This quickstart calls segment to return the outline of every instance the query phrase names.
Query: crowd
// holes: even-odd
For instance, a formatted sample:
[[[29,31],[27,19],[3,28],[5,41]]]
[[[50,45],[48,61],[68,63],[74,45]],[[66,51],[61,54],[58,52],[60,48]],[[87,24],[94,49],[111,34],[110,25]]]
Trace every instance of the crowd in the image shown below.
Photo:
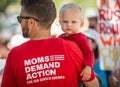
[[[21,30],[24,37],[27,38],[31,38],[29,39],[25,39],[21,36],[17,35],[16,36],[17,39],[10,39],[0,36],[0,83],[1,87],[79,87],[120,87],[120,63],[118,63],[115,70],[103,70],[100,68],[100,64],[99,43],[100,35],[99,37],[98,19],[98,15],[95,9],[90,10],[95,12],[88,13],[87,17],[89,25],[88,29],[87,30],[83,32],[79,32],[79,29],[83,26],[84,22],[84,16],[83,18],[82,8],[78,5],[74,3],[69,3],[62,6],[59,13],[59,21],[62,29],[64,33],[62,34],[58,37],[52,37],[50,29],[56,17],[56,10],[54,2],[51,0],[21,0],[20,5],[21,3],[21,9],[20,16],[17,17],[18,21],[20,24],[22,28]],[[12,42],[17,41],[17,42],[18,43],[13,46],[9,46]],[[48,7],[45,6],[47,5]]]
[[[9,43],[8,39],[7,39],[4,37],[0,36],[0,85],[1,83],[2,77],[4,69],[4,68],[6,61],[6,60],[9,50],[7,46],[8,41]]]

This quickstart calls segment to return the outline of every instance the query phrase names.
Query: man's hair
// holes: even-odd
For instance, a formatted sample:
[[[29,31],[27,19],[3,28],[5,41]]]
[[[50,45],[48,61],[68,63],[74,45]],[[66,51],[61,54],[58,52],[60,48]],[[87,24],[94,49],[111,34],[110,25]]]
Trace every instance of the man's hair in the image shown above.
[[[39,19],[41,27],[50,28],[51,26],[51,25],[56,17],[56,8],[54,2],[51,0],[21,0],[21,6],[24,8],[25,12],[34,17],[38,19]]]
[[[73,9],[71,10],[78,9],[81,17],[81,21],[84,22],[84,19],[82,9],[78,4],[74,3],[70,3],[63,5],[60,10],[59,15],[60,17],[64,11],[68,9]],[[71,13],[71,15],[72,15],[72,14]]]

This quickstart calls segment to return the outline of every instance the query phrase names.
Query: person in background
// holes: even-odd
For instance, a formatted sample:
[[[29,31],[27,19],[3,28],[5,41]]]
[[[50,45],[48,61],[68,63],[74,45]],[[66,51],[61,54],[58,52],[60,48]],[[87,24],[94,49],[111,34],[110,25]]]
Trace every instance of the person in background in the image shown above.
[[[94,70],[95,72],[98,76],[100,78],[102,87],[108,87],[107,81],[107,77],[106,72],[105,70],[101,70],[100,68],[100,64],[99,51],[99,44],[98,46],[99,42],[99,33],[92,29],[88,29],[88,30],[84,32],[84,33],[88,39],[91,47],[92,47],[92,48],[94,52],[95,64],[94,62],[95,66],[94,64]]]
[[[93,29],[97,31],[99,34],[98,21],[98,11],[97,10],[93,8],[90,8],[86,10],[86,16],[88,20],[88,28]]]
[[[30,38],[30,40],[20,45],[13,48],[8,55],[6,64],[4,72],[2,82],[2,86],[0,87],[78,87],[78,80],[80,80],[80,73],[81,73],[84,66],[83,64],[84,58],[83,60],[83,55],[77,44],[71,41],[67,41],[60,38],[52,38],[50,32],[51,26],[53,22],[56,17],[56,10],[54,2],[51,0],[21,0],[21,9],[20,16],[17,17],[18,21],[21,25],[22,29],[22,33],[24,37]]]
[[[91,8],[87,10],[87,12],[86,16],[88,20],[89,26],[88,27],[88,31],[90,29],[94,30],[99,33],[100,32],[98,26],[98,13],[96,9]],[[104,73],[106,73],[106,77],[105,75],[104,79],[107,79],[107,84],[106,81],[103,83],[106,83],[106,85],[102,87],[116,87],[116,82],[114,78],[114,71],[112,70],[104,70]],[[100,59],[98,63],[97,63],[100,68],[100,64],[99,66],[100,63]],[[99,46],[99,43],[98,44]],[[99,74],[99,71],[98,72]]]
[[[87,39],[82,33],[79,33],[79,29],[83,26],[84,22],[84,18],[82,12],[82,10],[80,6],[74,3],[70,3],[66,4],[62,6],[60,11],[59,14],[59,20],[61,27],[64,32],[64,33],[59,36],[59,38],[65,39],[66,40],[70,40],[76,43],[77,43],[77,44],[80,48],[81,49],[83,54],[84,54],[84,68],[81,74],[80,75],[82,79],[81,79],[85,84],[88,87],[99,87],[99,85],[94,72],[92,69],[92,68],[94,64],[94,55],[92,49],[91,49]]]
[[[115,76],[118,87],[120,87],[120,57],[119,60],[117,61],[119,61],[115,70],[114,76]]]
[[[1,87],[1,83],[3,74],[6,61],[7,56],[9,52],[9,50],[7,46],[7,45],[9,41],[8,39],[3,36],[0,36],[0,85]]]

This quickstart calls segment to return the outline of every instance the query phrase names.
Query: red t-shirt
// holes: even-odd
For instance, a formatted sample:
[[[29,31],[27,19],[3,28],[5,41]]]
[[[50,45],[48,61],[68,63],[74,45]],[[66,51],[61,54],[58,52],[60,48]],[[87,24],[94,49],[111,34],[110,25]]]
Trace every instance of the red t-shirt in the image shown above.
[[[78,87],[78,81],[79,77],[84,65],[83,64],[83,57],[82,53],[79,48],[75,43],[71,41],[67,41],[60,38],[50,38],[52,39],[36,40],[31,40],[19,46],[12,49],[8,56],[6,64],[2,82],[2,87]]]
[[[65,39],[66,40],[70,40],[76,42],[74,43],[78,43],[77,44],[80,48],[83,53],[84,57],[84,63],[85,65],[89,65],[89,66],[93,67],[94,63],[94,54],[92,50],[88,41],[88,40],[84,34],[80,33],[75,33],[77,34],[74,34],[67,36],[64,34],[63,34],[58,37]]]

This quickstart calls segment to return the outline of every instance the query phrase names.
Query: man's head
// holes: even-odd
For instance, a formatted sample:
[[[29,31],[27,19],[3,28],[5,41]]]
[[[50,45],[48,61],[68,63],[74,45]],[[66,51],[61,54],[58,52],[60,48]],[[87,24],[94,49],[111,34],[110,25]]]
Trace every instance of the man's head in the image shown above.
[[[29,26],[29,24],[32,23],[32,24],[35,23],[40,27],[44,29],[48,29],[52,26],[51,25],[56,17],[56,9],[54,4],[52,0],[21,0],[21,8],[22,6],[21,11],[21,13],[19,17],[18,16],[18,20],[21,24],[22,25],[23,20],[25,25],[23,25],[25,26],[21,28],[25,28],[26,28],[26,29],[24,29],[23,31],[23,35],[24,37],[28,37],[27,32],[29,32],[29,29],[28,30]]]

